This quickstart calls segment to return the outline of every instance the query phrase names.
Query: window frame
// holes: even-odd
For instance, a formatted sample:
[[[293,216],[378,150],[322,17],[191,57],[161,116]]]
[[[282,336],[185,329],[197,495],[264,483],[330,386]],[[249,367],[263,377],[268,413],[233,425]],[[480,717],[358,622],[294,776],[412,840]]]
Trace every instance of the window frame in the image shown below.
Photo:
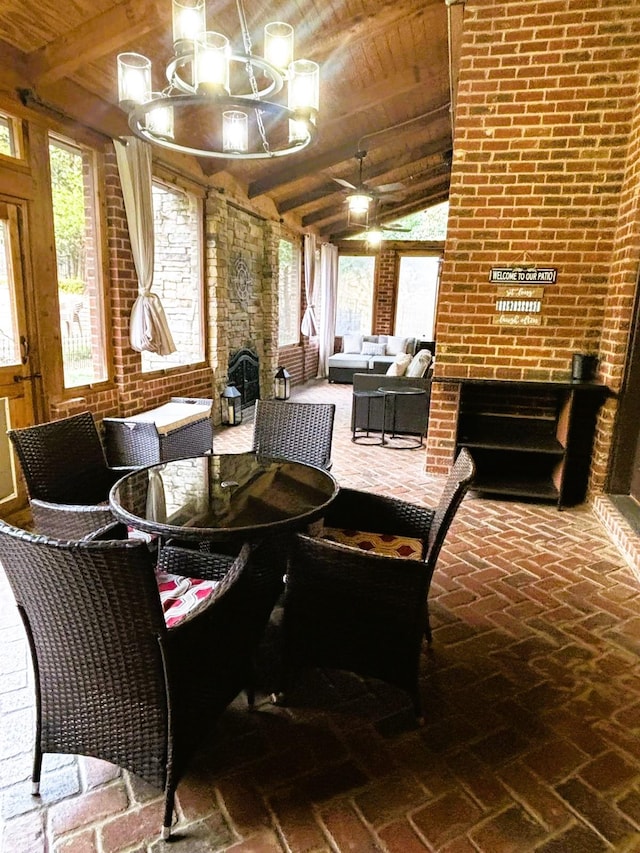
[[[64,397],[86,389],[100,389],[114,383],[114,361],[111,304],[107,291],[107,285],[110,281],[109,250],[107,228],[106,199],[106,176],[103,153],[92,145],[79,141],[50,128],[46,134],[47,144],[46,149],[48,158],[51,142],[79,150],[90,159],[91,187],[95,233],[95,248],[98,256],[95,261],[95,271],[97,279],[96,295],[102,327],[102,342],[105,364],[105,378],[80,385],[66,386],[64,376],[64,361],[62,349],[62,328],[60,324],[58,337],[60,349],[60,381],[61,391]],[[50,175],[51,222],[53,230],[55,265],[55,285],[56,299],[59,299],[59,284],[53,208],[53,193]]]
[[[424,249],[426,250],[400,251],[397,252],[396,277],[394,293],[393,326],[395,335],[406,335],[421,338],[424,333],[427,341],[435,339],[436,331],[437,313],[441,272],[442,269],[443,251]],[[399,330],[398,325],[398,310],[400,294],[400,281],[402,262],[403,259],[408,257],[427,258],[435,258],[438,265],[435,280],[435,291],[433,303],[433,327],[432,334],[429,334],[427,330],[422,330],[419,335],[403,330]]]
[[[281,235],[278,240],[278,348],[280,349],[291,346],[296,346],[300,345],[302,337],[301,329],[302,317],[302,249],[299,240],[285,235]],[[280,251],[283,243],[291,244],[292,250],[292,256],[295,260],[296,266],[296,277],[294,291],[297,295],[297,315],[294,325],[296,332],[295,340],[281,341],[280,336],[282,327],[281,318],[282,295],[281,292],[281,255]]]
[[[336,325],[335,334],[339,337],[345,334],[349,334],[350,331],[342,332],[338,330],[338,312],[340,281],[340,262],[343,257],[354,257],[370,259],[373,263],[373,267],[371,285],[371,307],[369,328],[353,332],[356,334],[363,334],[367,335],[371,334],[376,321],[379,262],[379,254],[374,255],[369,251],[364,248],[350,248],[346,249],[341,246],[339,250],[338,265],[338,274],[336,294]]]
[[[202,193],[197,191],[190,187],[154,171],[152,175],[152,186],[157,185],[166,191],[177,195],[181,194],[192,198],[195,202],[196,210],[194,219],[197,224],[197,237],[198,247],[197,254],[199,267],[198,276],[198,287],[200,302],[200,338],[202,345],[202,356],[199,360],[144,369],[143,354],[140,353],[140,367],[142,376],[146,379],[148,377],[182,373],[190,369],[205,367],[208,363],[207,312],[208,307],[206,290],[205,286],[206,264],[204,255],[205,243],[204,204]],[[154,266],[155,264],[155,232],[154,234]]]

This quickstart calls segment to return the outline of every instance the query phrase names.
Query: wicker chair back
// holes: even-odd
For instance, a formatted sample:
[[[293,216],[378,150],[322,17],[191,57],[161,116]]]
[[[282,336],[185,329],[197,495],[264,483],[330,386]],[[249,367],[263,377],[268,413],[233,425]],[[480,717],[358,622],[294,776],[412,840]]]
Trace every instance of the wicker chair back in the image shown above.
[[[164,835],[168,837],[172,821],[175,789],[189,758],[225,707],[245,686],[250,673],[253,636],[244,625],[243,574],[249,558],[249,545],[236,558],[167,548],[161,550],[164,570],[221,580],[203,612],[168,630],[165,625],[152,558],[144,542],[127,541],[64,542],[18,530],[0,521],[0,556],[27,633],[36,679],[36,736],[33,779],[36,794],[40,779],[42,756],[45,752],[91,755],[123,767],[165,792]]]
[[[104,450],[92,414],[85,412],[62,419],[21,429],[13,429],[8,433],[18,456],[30,497],[40,500],[64,504],[96,504],[107,499],[110,488],[116,478],[108,468]]]
[[[253,449],[257,454],[310,464],[328,470],[331,466],[331,453],[335,405],[326,403],[302,403],[287,401],[257,400],[255,409],[253,443]]]

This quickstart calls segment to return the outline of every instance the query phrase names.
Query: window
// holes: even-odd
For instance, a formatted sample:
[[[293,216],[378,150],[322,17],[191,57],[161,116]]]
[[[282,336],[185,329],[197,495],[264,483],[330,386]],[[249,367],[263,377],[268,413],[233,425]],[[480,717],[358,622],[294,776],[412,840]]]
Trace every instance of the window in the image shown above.
[[[440,260],[439,256],[427,256],[405,255],[400,257],[395,325],[395,334],[416,337],[426,340],[433,340],[435,336],[435,319],[437,300]]]
[[[7,114],[0,113],[0,154],[7,156],[16,158],[20,157],[16,121]]]
[[[142,352],[142,370],[146,372],[202,362],[205,356],[204,347],[204,318],[201,256],[202,252],[201,203],[195,195],[154,181],[153,186],[154,226],[154,268],[153,291],[161,300],[177,351],[165,357],[149,352]]]
[[[279,265],[278,290],[279,320],[278,343],[280,347],[298,343],[300,339],[300,326],[301,322],[300,309],[300,250],[294,243],[288,240],[279,240]]]
[[[336,335],[340,336],[350,333],[370,334],[372,327],[373,301],[375,264],[375,257],[369,255],[357,256],[341,255],[339,259],[336,319]]]
[[[95,160],[93,152],[62,139],[50,137],[49,150],[61,328],[64,384],[68,388],[104,381],[108,376],[105,343],[101,248],[97,219]]]

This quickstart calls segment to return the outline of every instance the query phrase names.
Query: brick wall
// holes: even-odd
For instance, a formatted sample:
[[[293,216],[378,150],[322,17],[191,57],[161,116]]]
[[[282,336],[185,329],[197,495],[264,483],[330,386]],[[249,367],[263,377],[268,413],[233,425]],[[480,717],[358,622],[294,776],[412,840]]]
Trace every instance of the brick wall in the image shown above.
[[[448,231],[441,279],[437,325],[438,352],[437,375],[556,380],[569,378],[572,352],[593,351],[601,357],[601,378],[609,381],[619,373],[638,261],[627,256],[632,243],[629,207],[638,175],[625,174],[630,139],[637,146],[634,118],[640,56],[640,6],[609,0],[539,0],[535,2],[470,2],[466,3],[455,130]],[[495,324],[496,285],[488,283],[490,267],[520,264],[558,268],[557,284],[544,286],[539,326],[514,327]],[[446,472],[453,454],[456,411],[454,385],[436,383],[432,392],[428,453],[430,471]]]

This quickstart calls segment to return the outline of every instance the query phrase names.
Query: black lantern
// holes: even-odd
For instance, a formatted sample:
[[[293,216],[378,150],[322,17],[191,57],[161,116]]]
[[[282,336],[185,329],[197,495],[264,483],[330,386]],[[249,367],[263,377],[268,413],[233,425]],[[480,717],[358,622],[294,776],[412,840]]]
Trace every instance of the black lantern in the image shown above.
[[[242,421],[242,399],[240,391],[234,385],[228,385],[223,391],[221,397],[221,413],[222,423],[230,426],[239,425]]]
[[[274,395],[276,400],[286,400],[290,397],[291,387],[291,379],[290,375],[286,369],[280,366],[279,366],[275,374],[274,385]]]

